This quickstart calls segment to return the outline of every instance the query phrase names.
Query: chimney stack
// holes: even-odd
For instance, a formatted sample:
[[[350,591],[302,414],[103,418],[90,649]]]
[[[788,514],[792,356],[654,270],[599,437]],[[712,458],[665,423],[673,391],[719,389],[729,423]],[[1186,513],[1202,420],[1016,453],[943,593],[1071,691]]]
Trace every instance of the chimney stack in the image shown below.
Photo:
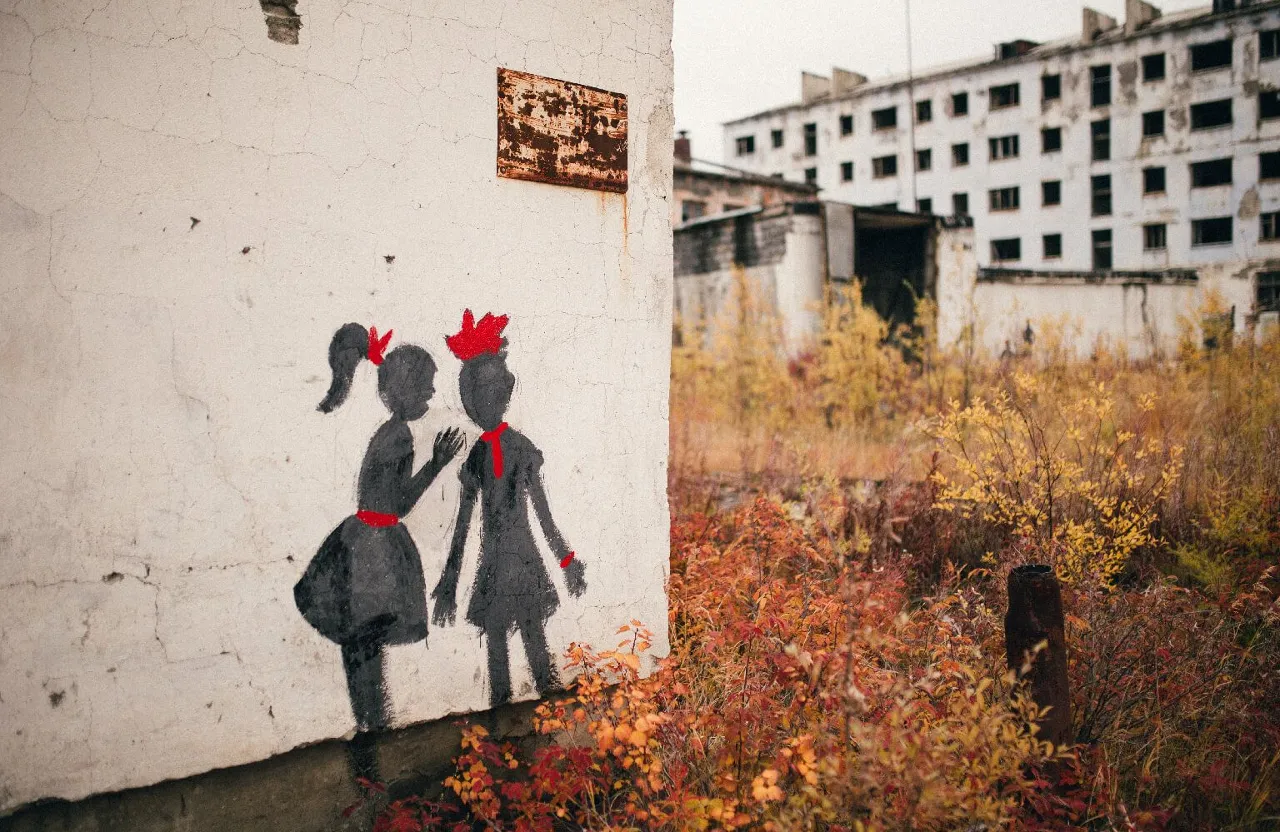
[[[831,89],[831,79],[827,77],[808,72],[802,71],[801,83],[802,87],[802,104],[808,104],[818,99],[829,96]]]
[[[688,131],[680,130],[674,142],[674,157],[676,164],[687,166],[691,165],[692,160],[691,151],[691,141],[688,137]]]
[[[867,82],[867,77],[861,74],[836,67],[832,67],[831,94],[838,95],[846,93]]]
[[[1084,7],[1082,17],[1082,37],[1084,43],[1091,43],[1100,35],[1114,29],[1118,26],[1116,19],[1090,8]]]
[[[1124,27],[1126,35],[1130,35],[1162,16],[1161,10],[1153,5],[1142,0],[1126,0],[1126,6]]]

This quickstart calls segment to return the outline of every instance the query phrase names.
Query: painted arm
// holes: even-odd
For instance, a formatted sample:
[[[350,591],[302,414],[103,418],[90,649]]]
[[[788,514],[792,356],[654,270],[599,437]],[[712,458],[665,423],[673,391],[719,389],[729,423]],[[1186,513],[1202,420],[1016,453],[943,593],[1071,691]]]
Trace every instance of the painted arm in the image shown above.
[[[550,509],[540,471],[535,471],[529,478],[529,493],[542,530],[553,552],[556,556],[565,572],[567,588],[572,596],[579,597],[585,592],[586,586],[584,565],[569,548],[555,524]]]
[[[478,493],[474,486],[464,485],[460,500],[459,510],[449,554],[445,567],[439,580],[431,595],[435,602],[431,621],[438,626],[452,625],[456,618],[456,593],[464,550],[471,520]]]
[[[437,433],[434,441],[432,458],[415,474],[410,477],[404,485],[403,500],[406,512],[412,508],[438,475],[460,451],[466,442],[459,428],[448,428]]]

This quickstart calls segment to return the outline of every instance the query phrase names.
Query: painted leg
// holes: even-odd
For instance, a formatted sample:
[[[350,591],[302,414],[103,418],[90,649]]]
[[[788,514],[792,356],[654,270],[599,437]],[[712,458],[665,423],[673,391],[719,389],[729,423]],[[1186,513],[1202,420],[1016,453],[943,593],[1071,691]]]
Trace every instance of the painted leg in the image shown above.
[[[343,664],[347,679],[348,691],[358,731],[363,732],[384,729],[389,721],[389,706],[384,678],[384,659],[382,645],[357,642],[342,646]]]
[[[347,679],[348,691],[357,727],[357,733],[348,744],[349,764],[354,778],[377,782],[381,779],[377,764],[376,732],[386,727],[389,721],[389,711],[384,676],[384,657],[382,645],[368,640],[359,640],[342,646],[343,664]]]
[[[508,632],[504,629],[486,632],[489,676],[491,692],[490,698],[492,708],[509,702],[512,695],[508,648]]]
[[[526,654],[534,679],[536,687],[540,695],[545,696],[552,691],[560,689],[561,685],[557,669],[547,644],[544,623],[539,621],[521,623],[520,630]]]

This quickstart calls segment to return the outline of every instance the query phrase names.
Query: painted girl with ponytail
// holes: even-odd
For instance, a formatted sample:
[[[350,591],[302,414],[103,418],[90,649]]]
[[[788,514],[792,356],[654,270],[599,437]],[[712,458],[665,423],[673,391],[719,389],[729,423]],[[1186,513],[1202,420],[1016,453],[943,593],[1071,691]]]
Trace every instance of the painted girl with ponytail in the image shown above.
[[[343,520],[325,540],[293,591],[300,614],[322,635],[340,645],[349,694],[359,735],[387,727],[391,715],[383,675],[385,646],[426,640],[428,630],[425,585],[419,552],[402,521],[441,471],[465,444],[459,430],[451,428],[436,434],[431,460],[415,472],[413,442],[408,423],[424,416],[433,395],[436,365],[425,349],[403,344],[386,353],[391,331],[380,338],[376,329],[349,322],[336,332],[328,349],[333,382],[318,409],[329,414],[346,400],[357,366],[365,357],[378,367],[378,393],[391,415],[370,440],[359,475],[356,513]],[[356,760],[357,768],[370,769],[372,760]]]

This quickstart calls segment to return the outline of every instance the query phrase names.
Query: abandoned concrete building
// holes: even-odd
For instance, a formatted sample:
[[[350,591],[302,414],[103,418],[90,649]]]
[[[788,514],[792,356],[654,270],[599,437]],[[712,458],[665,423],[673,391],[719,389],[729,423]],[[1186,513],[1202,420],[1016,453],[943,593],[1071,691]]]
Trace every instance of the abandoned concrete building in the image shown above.
[[[1074,315],[1081,350],[1101,337],[1127,342],[1133,351],[1146,354],[1175,335],[1178,315],[1193,313],[1212,291],[1232,313],[1235,329],[1274,322],[1280,290],[1280,3],[1218,0],[1212,8],[1167,15],[1139,0],[1128,0],[1123,23],[1085,8],[1081,33],[1048,44],[1022,40],[997,45],[993,58],[873,82],[856,73],[836,68],[829,77],[803,73],[801,101],[725,124],[725,157],[743,170],[820,186],[824,199],[971,219],[974,273],[967,278],[968,294],[939,297],[939,335],[954,338],[973,322],[987,346],[997,350],[1038,315]]]
[[[838,287],[859,278],[863,283],[863,301],[893,323],[913,323],[917,298],[937,296],[951,298],[964,295],[977,267],[973,260],[972,227],[939,217],[832,202],[806,201],[768,207],[751,207],[686,223],[675,230],[674,258],[677,340],[696,327],[713,334],[736,302],[734,271],[742,268],[762,301],[777,310],[786,347],[793,354],[804,351],[819,328],[828,285]]]
[[[799,200],[812,200],[818,192],[817,185],[788,181],[779,177],[765,177],[728,166],[693,158],[691,141],[683,130],[674,142],[672,225],[676,226],[687,221],[753,206],[772,206]]]

